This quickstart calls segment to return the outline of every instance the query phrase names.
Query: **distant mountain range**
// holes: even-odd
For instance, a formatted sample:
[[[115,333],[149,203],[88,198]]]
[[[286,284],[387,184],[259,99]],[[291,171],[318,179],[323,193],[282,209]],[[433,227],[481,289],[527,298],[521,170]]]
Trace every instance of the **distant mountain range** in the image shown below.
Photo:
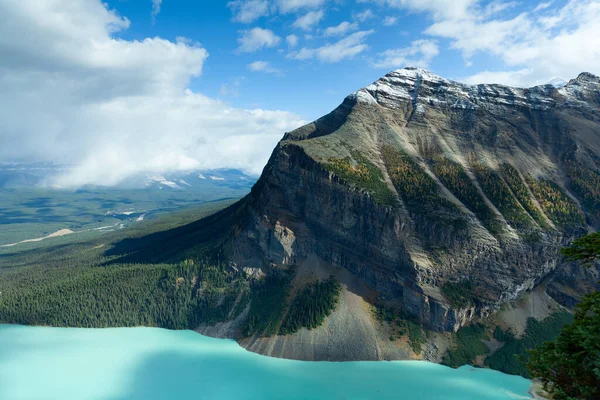
[[[246,174],[241,171],[233,169],[218,169],[214,170],[204,170],[177,172],[162,174],[149,173],[137,175],[126,179],[122,182],[112,187],[116,189],[139,189],[176,190],[180,191],[201,190],[218,187],[243,188],[249,188],[253,185],[257,178]],[[72,166],[43,163],[0,163],[0,189],[17,189],[22,188],[45,187],[52,188],[46,184],[52,181],[52,178],[64,172]],[[92,185],[86,185],[78,189],[83,190],[96,189],[100,186]],[[103,186],[102,189],[108,189],[112,188]]]

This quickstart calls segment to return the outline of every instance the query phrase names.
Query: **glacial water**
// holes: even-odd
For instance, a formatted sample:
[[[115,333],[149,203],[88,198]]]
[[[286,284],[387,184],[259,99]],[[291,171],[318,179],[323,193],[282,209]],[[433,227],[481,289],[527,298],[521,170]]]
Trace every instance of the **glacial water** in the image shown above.
[[[234,341],[205,337],[191,331],[173,331],[151,328],[93,329],[53,328],[0,325],[0,400],[114,400],[137,399],[149,400],[166,399],[385,399],[430,399],[459,400],[528,399],[529,381],[523,378],[466,366],[456,370],[430,363],[414,361],[382,362],[304,362],[264,357],[244,350]]]

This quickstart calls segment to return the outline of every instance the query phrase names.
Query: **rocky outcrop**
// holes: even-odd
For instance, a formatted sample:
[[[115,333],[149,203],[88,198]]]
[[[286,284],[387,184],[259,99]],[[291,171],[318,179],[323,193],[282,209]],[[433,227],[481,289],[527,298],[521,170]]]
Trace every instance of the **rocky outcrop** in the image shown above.
[[[347,97],[334,112],[285,136],[275,149],[261,177],[245,201],[245,218],[237,226],[229,256],[241,267],[262,269],[266,274],[280,266],[297,266],[312,254],[335,267],[345,269],[378,293],[381,300],[400,305],[433,331],[455,331],[475,318],[483,318],[564,268],[558,250],[576,236],[600,225],[600,78],[584,73],[560,89],[550,85],[520,89],[497,85],[466,85],[440,78],[422,69],[400,69]]]

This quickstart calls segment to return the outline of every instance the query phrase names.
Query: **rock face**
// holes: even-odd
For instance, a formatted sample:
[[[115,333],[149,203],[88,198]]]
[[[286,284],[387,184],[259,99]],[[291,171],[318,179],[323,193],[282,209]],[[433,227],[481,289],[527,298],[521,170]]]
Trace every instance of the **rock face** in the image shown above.
[[[245,218],[237,225],[230,256],[242,268],[259,268],[266,272],[300,264],[312,255],[337,268],[344,268],[378,293],[381,299],[401,305],[432,331],[454,331],[476,317],[484,317],[550,276],[560,265],[559,249],[574,237],[600,225],[600,78],[585,72],[558,89],[550,84],[522,90],[498,85],[467,85],[450,81],[420,69],[408,68],[395,71],[346,98],[336,110],[319,120],[286,134],[274,151],[259,180],[243,203]]]

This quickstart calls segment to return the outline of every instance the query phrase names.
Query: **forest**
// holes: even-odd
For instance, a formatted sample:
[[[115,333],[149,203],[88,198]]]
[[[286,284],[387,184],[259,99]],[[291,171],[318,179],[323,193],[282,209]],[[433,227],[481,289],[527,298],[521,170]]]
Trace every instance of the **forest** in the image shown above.
[[[173,329],[193,329],[202,324],[212,324],[237,317],[252,302],[244,331],[248,335],[268,335],[294,332],[303,327],[314,328],[336,307],[340,289],[339,283],[333,279],[307,286],[294,297],[290,297],[289,285],[292,275],[274,276],[259,281],[247,277],[243,271],[221,261],[220,253],[216,248],[227,239],[226,232],[211,231],[212,235],[184,222],[212,215],[225,207],[225,216],[235,213],[236,209],[227,209],[231,202],[226,200],[218,205],[211,204],[161,217],[132,228],[93,239],[0,254],[0,323],[7,323],[98,328],[124,326],[152,326]],[[186,241],[179,240],[190,230],[194,230],[194,235]],[[287,318],[281,322],[282,311],[289,307]],[[227,218],[223,221],[219,226],[226,226]]]
[[[334,310],[338,302],[341,286],[333,277],[321,282],[319,281],[308,284],[294,295],[291,295],[291,275],[286,275],[278,277],[269,277],[265,281],[257,283],[257,287],[253,290],[251,305],[248,318],[242,329],[245,336],[257,335],[262,336],[270,336],[278,334],[286,335],[294,333],[303,328],[313,329],[321,325],[326,317]]]

